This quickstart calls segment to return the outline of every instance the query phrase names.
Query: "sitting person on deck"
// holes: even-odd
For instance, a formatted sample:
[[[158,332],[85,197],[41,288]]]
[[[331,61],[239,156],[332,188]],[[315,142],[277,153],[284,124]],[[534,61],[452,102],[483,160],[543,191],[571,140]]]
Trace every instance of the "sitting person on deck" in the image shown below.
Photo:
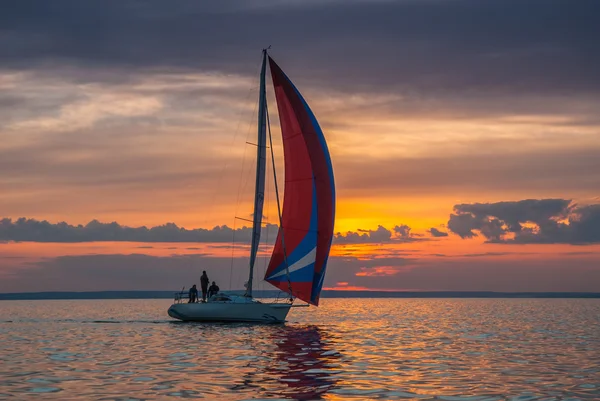
[[[219,292],[220,288],[216,285],[215,281],[213,281],[211,286],[209,287],[208,292],[208,297],[209,299],[212,295],[216,295]]]
[[[189,299],[188,303],[194,303],[197,301],[198,297],[198,291],[195,284],[190,288],[189,293]]]

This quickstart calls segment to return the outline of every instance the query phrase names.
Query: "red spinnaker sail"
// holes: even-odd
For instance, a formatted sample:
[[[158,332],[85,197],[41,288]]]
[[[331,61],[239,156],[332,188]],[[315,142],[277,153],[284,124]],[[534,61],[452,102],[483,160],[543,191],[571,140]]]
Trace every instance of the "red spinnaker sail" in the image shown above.
[[[333,235],[335,208],[335,190],[332,166],[325,138],[313,113],[300,93],[275,62],[269,56],[269,63],[278,107],[283,139],[285,166],[285,186],[282,216],[282,223],[265,277],[266,281],[298,298],[311,304],[318,305]]]

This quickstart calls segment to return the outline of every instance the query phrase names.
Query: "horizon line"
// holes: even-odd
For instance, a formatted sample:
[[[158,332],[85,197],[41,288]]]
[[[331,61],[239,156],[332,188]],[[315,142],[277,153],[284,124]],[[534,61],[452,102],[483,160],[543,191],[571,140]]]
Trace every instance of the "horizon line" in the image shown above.
[[[392,291],[370,290],[323,290],[321,298],[539,298],[587,298],[600,298],[600,292],[556,291],[521,291],[517,292],[507,291]],[[108,299],[170,299],[180,291],[166,290],[137,290],[133,291],[121,290],[105,290],[101,291],[59,291],[0,293],[0,300],[63,300]],[[258,290],[256,294],[261,294],[265,297],[271,298],[282,294],[277,290]],[[239,292],[244,290],[231,290],[226,292]]]

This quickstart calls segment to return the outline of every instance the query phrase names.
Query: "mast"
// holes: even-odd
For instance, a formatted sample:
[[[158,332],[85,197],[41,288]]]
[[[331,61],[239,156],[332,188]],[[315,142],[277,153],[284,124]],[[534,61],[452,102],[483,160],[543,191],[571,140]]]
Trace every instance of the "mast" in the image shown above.
[[[252,291],[254,267],[259,244],[260,240],[263,211],[265,183],[266,169],[266,86],[265,82],[266,64],[267,49],[263,49],[263,56],[260,77],[259,99],[258,112],[258,129],[257,152],[257,163],[255,191],[252,237],[249,267],[249,277],[245,296],[252,297]]]

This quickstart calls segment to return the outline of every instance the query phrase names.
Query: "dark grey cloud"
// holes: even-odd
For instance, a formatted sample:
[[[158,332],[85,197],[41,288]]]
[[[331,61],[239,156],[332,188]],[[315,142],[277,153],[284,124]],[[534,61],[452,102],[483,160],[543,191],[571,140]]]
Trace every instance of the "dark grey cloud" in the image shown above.
[[[428,232],[434,237],[444,237],[448,236],[448,233],[446,232],[441,231],[436,228],[432,227]]]
[[[597,291],[600,281],[600,272],[597,255],[558,256],[550,259],[522,260],[515,254],[515,258],[487,260],[483,263],[477,256],[457,259],[440,257],[433,260],[419,260],[414,258],[392,257],[372,257],[367,260],[349,257],[330,257],[324,287],[334,287],[339,282],[347,282],[351,285],[377,289],[397,289],[475,291]],[[188,255],[153,256],[142,254],[117,254],[97,255],[69,255],[43,259],[25,264],[20,261],[0,257],[0,271],[3,275],[0,281],[0,292],[43,291],[153,290],[179,290],[183,285],[187,288],[198,281],[201,270],[207,270],[210,278],[216,281],[222,289],[241,289],[248,276],[247,257],[211,257],[200,254]],[[265,257],[257,260],[256,285],[260,290],[273,288],[259,279],[264,276]]]
[[[554,243],[585,244],[600,243],[600,204],[584,205],[578,205],[566,199],[528,199],[519,201],[490,203],[461,204],[453,206],[455,214],[451,214],[448,223],[449,230],[463,238],[471,238],[479,235],[478,231],[488,242],[503,243]]]
[[[600,32],[596,17],[600,11],[600,4],[594,0],[532,0],[525,3],[519,0],[386,1],[272,2],[210,2],[178,1],[176,5],[159,1],[136,2],[72,1],[19,1],[4,3],[1,17],[0,58],[4,66],[20,68],[43,64],[73,64],[109,68],[179,68],[213,70],[249,74],[253,73],[262,47],[271,44],[300,79],[307,78],[327,86],[377,88],[397,87],[468,92],[474,89],[499,92],[526,91],[547,93],[597,92],[600,88],[600,55],[597,38]]]
[[[0,281],[0,292],[29,291],[76,291],[115,290],[179,290],[183,285],[188,288],[198,280],[202,270],[206,270],[211,280],[215,280],[222,289],[241,289],[248,278],[248,257],[216,257],[199,254],[174,254],[167,256],[158,256],[136,253],[134,254],[113,254],[67,255],[37,260],[25,265],[13,266],[16,262],[0,260],[0,272],[6,269],[11,273]],[[374,273],[377,278],[377,268],[382,265],[401,268],[413,263],[412,259],[397,257],[373,258],[362,260],[352,257],[338,257],[332,256],[329,260],[325,286],[335,285],[336,281],[351,281],[357,278],[356,273]],[[270,285],[263,281],[267,258],[259,256],[255,265],[255,289],[273,289]]]
[[[134,228],[121,225],[115,222],[109,223],[104,223],[94,220],[85,225],[70,225],[64,222],[53,224],[46,221],[40,221],[33,219],[20,218],[15,220],[5,218],[0,221],[0,240],[13,241],[54,242],[73,243],[77,242],[108,241],[153,242],[231,242],[235,236],[236,241],[249,242],[251,237],[251,228],[245,227],[234,229],[224,226],[217,226],[211,229],[186,229],[173,223],[169,223],[159,226],[148,228],[144,226]],[[268,228],[277,229],[276,225],[268,225]]]
[[[410,238],[411,236],[411,229],[409,226],[402,224],[404,225],[395,226],[393,229],[396,234],[401,238],[403,239]]]
[[[428,291],[442,290],[451,291],[472,291],[476,290],[487,291],[568,291],[593,292],[597,291],[600,285],[600,271],[597,257],[582,258],[578,259],[560,256],[551,259],[541,258],[537,260],[522,260],[518,258],[507,260],[482,260],[478,258],[471,258],[458,260],[438,258],[431,262],[423,262],[410,269],[398,269],[397,275],[384,277],[358,277],[352,281],[353,285],[360,285],[373,288],[397,288],[416,289]]]
[[[188,288],[194,283],[198,284],[199,277],[202,270],[207,270],[210,278],[218,282],[221,288],[243,288],[243,283],[247,278],[247,258],[222,258],[207,257],[201,254],[161,256],[154,256],[142,254],[108,254],[106,255],[67,255],[54,258],[48,258],[35,262],[28,266],[12,270],[12,274],[0,284],[0,291],[9,292],[17,290],[28,291],[82,291],[105,290],[162,290]],[[231,271],[235,272],[235,277],[230,276]]]
[[[359,229],[356,231],[349,231],[345,233],[339,232],[335,234],[333,243],[338,244],[348,244],[371,243],[413,242],[423,240],[416,235],[410,233],[411,228],[406,225],[397,225],[390,230],[380,225],[374,230]]]
[[[478,253],[462,254],[454,256],[454,257],[461,258],[467,257],[468,258],[474,258],[483,257],[494,256],[523,255],[530,255],[533,253],[526,253],[518,252],[520,253],[512,252],[485,252],[481,253]]]
[[[384,227],[380,225],[376,230],[368,230],[360,229],[355,232],[350,231],[345,233],[339,232],[335,234],[335,239],[337,243],[345,244],[356,243],[378,243],[389,242],[392,237],[392,232]]]
[[[244,227],[233,229],[225,225],[207,229],[202,228],[190,229],[180,227],[173,223],[152,227],[127,227],[116,222],[104,223],[94,220],[85,225],[71,225],[65,222],[53,223],[44,220],[28,219],[23,217],[14,220],[10,218],[0,219],[0,241],[73,243],[82,242],[109,241],[148,242],[196,242],[200,243],[215,242],[230,242],[234,240],[241,245],[250,242],[252,231],[250,227]],[[407,242],[421,240],[410,234],[410,227],[402,225],[394,227],[395,236],[391,236],[393,232],[380,225],[376,230],[366,230],[360,229],[355,232],[336,233],[334,237],[334,243],[341,244]],[[267,224],[263,229],[263,233],[276,233],[279,227],[273,224]],[[265,241],[274,242],[275,235],[262,235]],[[195,250],[200,248],[187,247],[186,250]],[[149,246],[140,248],[153,248]]]
[[[360,92],[394,92],[388,104],[379,104],[374,96],[361,104],[319,107],[319,114],[333,151],[337,183],[342,196],[375,189],[386,195],[525,189],[535,191],[528,196],[546,196],[558,187],[578,197],[580,191],[600,187],[598,149],[576,137],[580,127],[567,124],[598,124],[597,75],[584,72],[596,71],[598,52],[588,51],[598,27],[591,21],[597,2],[533,1],[524,6],[520,1],[447,0],[414,2],[225,2],[221,4],[181,1],[175,8],[160,2],[54,2],[30,1],[5,3],[0,16],[0,70],[30,70],[14,88],[0,91],[0,124],[14,146],[0,147],[0,170],[11,173],[0,176],[0,187],[12,196],[0,199],[6,216],[63,216],[66,198],[75,210],[98,200],[124,208],[167,213],[178,210],[192,211],[193,199],[210,199],[214,187],[235,192],[240,174],[220,174],[223,156],[206,143],[235,130],[222,122],[238,119],[236,104],[248,84],[245,80],[229,88],[185,87],[186,72],[211,71],[256,76],[258,50],[267,43],[274,44],[274,53],[300,87],[328,96],[326,89]],[[345,123],[364,134],[377,136],[378,126],[359,128],[352,119],[334,118],[349,107],[366,122],[414,112],[422,116],[440,113],[454,121],[490,113],[506,116],[523,113],[577,116],[577,122],[551,124],[565,129],[558,134],[544,132],[518,141],[507,139],[509,127],[492,140],[478,132],[442,141],[435,134],[418,136],[432,142],[425,158],[384,157],[378,149],[376,157],[349,155],[338,124]],[[68,89],[72,83],[101,83],[102,93],[124,90],[157,97],[163,109],[121,121],[115,117],[59,135],[51,135],[52,129],[39,124],[40,136],[29,141],[16,129],[12,140],[11,123],[33,123],[96,95]],[[110,217],[112,210],[80,213],[77,222]],[[515,96],[521,91],[560,93],[561,97],[543,97]],[[150,149],[148,144],[177,136],[176,145]],[[228,164],[242,163],[240,154],[228,156]],[[152,82],[162,82],[158,89],[141,88]],[[69,84],[54,90],[61,77]],[[404,136],[400,122],[395,137]],[[498,151],[491,159],[484,149]],[[578,149],[563,149],[567,141]],[[440,156],[440,142],[448,153]],[[521,144],[538,149],[523,151]]]

